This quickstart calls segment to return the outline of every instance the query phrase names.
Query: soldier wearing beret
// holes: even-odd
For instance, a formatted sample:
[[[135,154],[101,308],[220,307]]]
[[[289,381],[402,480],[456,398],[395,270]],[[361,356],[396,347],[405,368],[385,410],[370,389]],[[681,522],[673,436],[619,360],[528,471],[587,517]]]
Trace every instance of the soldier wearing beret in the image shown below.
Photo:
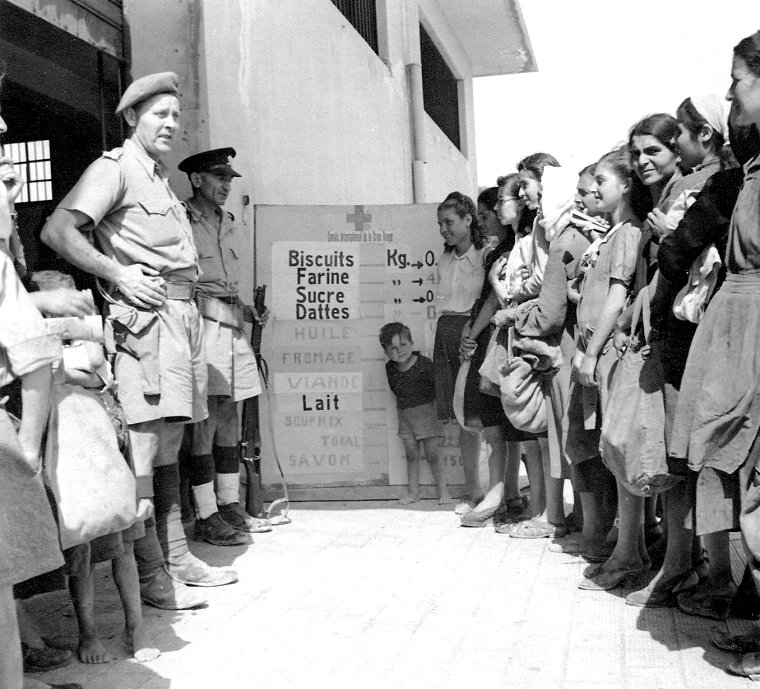
[[[207,368],[203,349],[201,320],[193,298],[199,272],[195,248],[185,209],[170,188],[160,157],[170,151],[180,123],[177,74],[167,72],[138,78],[125,91],[116,112],[123,115],[131,131],[123,146],[106,152],[89,166],[77,183],[52,214],[42,231],[42,240],[76,266],[96,276],[104,286],[107,309],[107,329],[118,388],[127,423],[140,500],[153,502],[156,517],[146,520],[146,536],[134,543],[143,600],[160,608],[175,609],[198,607],[206,598],[186,585],[214,586],[235,582],[235,572],[210,567],[191,554],[181,525],[177,458],[185,423],[201,421],[206,415]],[[94,231],[98,249],[83,234]]]
[[[239,502],[240,431],[238,403],[261,393],[256,361],[244,328],[246,320],[266,321],[266,313],[261,316],[239,298],[238,289],[241,249],[240,230],[232,214],[222,209],[230,192],[232,179],[240,176],[228,161],[236,155],[234,148],[221,148],[198,153],[179,163],[179,169],[188,174],[194,195],[185,202],[202,271],[195,297],[203,320],[205,351],[208,363],[208,419],[193,425],[189,475],[196,506],[195,538],[217,545],[236,545],[247,542],[249,533],[272,530],[268,521],[249,516]]]

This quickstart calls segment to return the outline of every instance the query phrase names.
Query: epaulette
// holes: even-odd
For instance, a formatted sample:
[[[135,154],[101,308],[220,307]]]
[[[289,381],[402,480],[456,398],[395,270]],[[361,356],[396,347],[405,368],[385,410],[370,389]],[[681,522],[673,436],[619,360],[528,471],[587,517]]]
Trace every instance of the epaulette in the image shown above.
[[[104,151],[101,156],[107,158],[114,160],[119,160],[122,156],[124,152],[124,147],[118,147],[108,151]]]

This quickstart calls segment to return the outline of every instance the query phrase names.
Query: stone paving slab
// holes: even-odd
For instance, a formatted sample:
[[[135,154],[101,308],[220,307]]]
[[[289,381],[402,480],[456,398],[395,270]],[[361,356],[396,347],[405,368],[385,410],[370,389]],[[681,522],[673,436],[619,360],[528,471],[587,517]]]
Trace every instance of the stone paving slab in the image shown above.
[[[210,603],[205,609],[177,613],[145,608],[149,629],[163,656],[146,665],[127,658],[120,642],[121,611],[108,567],[98,567],[98,620],[106,645],[119,659],[104,666],[74,664],[39,677],[51,683],[79,681],[88,689],[200,689],[267,687],[287,689],[462,689],[466,687],[537,689],[718,689],[749,686],[746,681],[723,672],[733,656],[710,646],[709,629],[716,623],[669,610],[644,610],[624,605],[624,591],[588,592],[576,588],[586,563],[574,557],[548,552],[548,540],[527,541],[496,534],[491,527],[462,529],[450,509],[427,500],[407,508],[386,502],[296,504],[291,511],[293,523],[255,537],[255,545],[223,548],[193,543],[193,550],[212,564],[234,564],[239,571],[239,584],[207,590]],[[73,635],[77,626],[65,592],[33,598],[28,607],[48,635]],[[730,620],[731,631],[748,631],[748,622]]]

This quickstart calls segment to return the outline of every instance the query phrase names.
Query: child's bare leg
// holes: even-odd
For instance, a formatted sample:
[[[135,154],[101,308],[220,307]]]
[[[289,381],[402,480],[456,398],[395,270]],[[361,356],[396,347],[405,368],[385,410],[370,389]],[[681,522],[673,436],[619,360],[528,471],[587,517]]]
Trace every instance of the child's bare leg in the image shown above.
[[[16,615],[16,609],[13,597],[12,586],[0,586],[0,637],[2,641],[0,645],[0,678],[7,689],[21,689],[23,676],[21,648]]]
[[[125,616],[125,622],[124,639],[136,659],[142,662],[147,662],[155,659],[160,655],[160,651],[151,642],[144,624],[142,612],[138,573],[134,555],[134,546],[132,542],[124,542],[124,553],[112,560],[112,569],[114,580],[120,596]]]
[[[416,440],[412,438],[403,437],[402,439],[404,444],[407,462],[408,480],[408,494],[400,499],[400,504],[408,504],[419,501],[419,453],[418,444]]]
[[[426,458],[436,483],[438,499],[439,504],[449,504],[453,501],[447,487],[445,467],[439,456],[439,437],[432,437],[423,439],[425,450]]]
[[[113,658],[104,648],[98,635],[94,617],[94,565],[90,564],[89,545],[87,545],[86,561],[76,568],[77,573],[69,576],[69,588],[79,627],[79,644],[77,652],[80,662],[94,664],[110,662]]]
[[[546,444],[545,438],[538,441],[528,441],[523,444],[523,448],[526,458],[526,466],[530,488],[531,502],[531,510],[534,516],[542,515],[546,507],[546,497],[542,461],[542,453]]]

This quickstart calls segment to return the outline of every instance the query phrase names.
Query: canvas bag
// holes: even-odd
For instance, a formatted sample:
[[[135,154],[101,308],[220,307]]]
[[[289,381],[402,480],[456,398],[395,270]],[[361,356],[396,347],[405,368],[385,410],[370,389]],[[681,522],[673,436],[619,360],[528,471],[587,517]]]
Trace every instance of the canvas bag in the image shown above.
[[[504,375],[500,387],[502,406],[506,416],[516,429],[536,434],[545,432],[548,427],[547,409],[544,392],[544,372],[535,368],[539,358],[531,354],[512,356],[514,333],[514,327],[510,327],[508,343],[509,361],[503,370]]]
[[[504,377],[503,368],[509,361],[510,355],[508,351],[508,328],[496,327],[491,334],[484,359],[479,369],[481,378],[479,388],[482,393],[494,396],[500,397],[500,384]]]
[[[682,479],[668,473],[665,441],[664,378],[659,358],[651,357],[649,345],[651,329],[649,295],[646,286],[639,294],[634,304],[632,323],[634,333],[643,314],[645,345],[640,348],[629,347],[613,368],[607,405],[602,411],[602,429],[600,441],[600,452],[605,464],[618,480],[634,495],[646,497],[668,489]]]
[[[115,430],[105,408],[95,393],[81,387],[55,382],[51,390],[51,411],[48,429],[45,458],[46,479],[54,494],[58,510],[61,545],[63,549],[90,541],[97,537],[126,529],[136,521],[137,498],[136,483],[133,473],[119,450]]]
[[[471,360],[467,359],[460,364],[455,383],[452,404],[455,417],[462,429],[475,432],[481,429],[472,427],[466,424],[464,409],[464,400],[467,376],[471,365]]]

